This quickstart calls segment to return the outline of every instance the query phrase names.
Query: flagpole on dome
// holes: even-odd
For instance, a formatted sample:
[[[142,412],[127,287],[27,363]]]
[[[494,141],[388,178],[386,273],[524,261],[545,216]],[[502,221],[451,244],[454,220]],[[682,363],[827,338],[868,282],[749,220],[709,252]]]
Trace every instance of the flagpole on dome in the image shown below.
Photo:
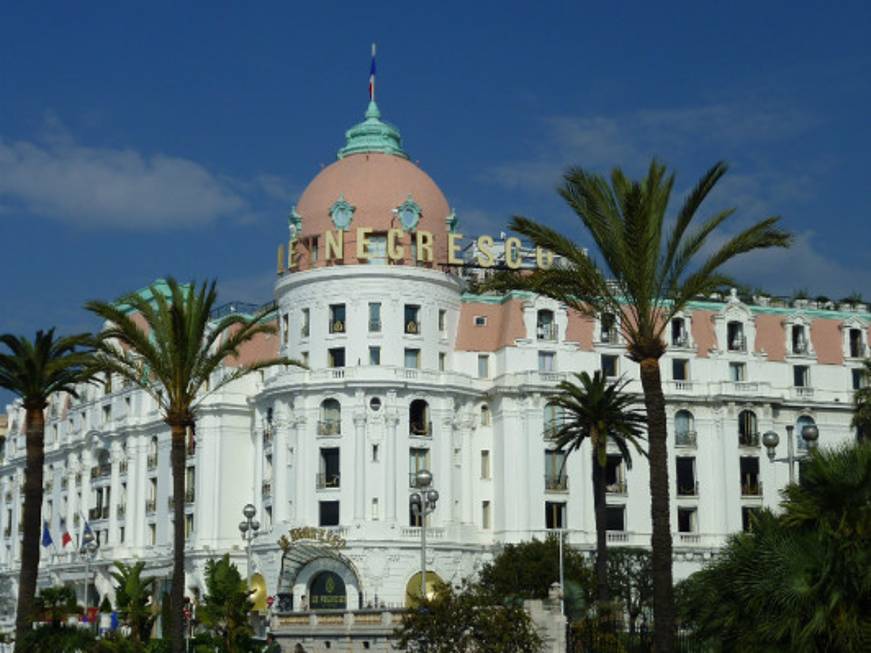
[[[370,103],[375,103],[375,88],[376,66],[376,45],[373,41],[371,48],[371,60],[369,82],[369,97]]]

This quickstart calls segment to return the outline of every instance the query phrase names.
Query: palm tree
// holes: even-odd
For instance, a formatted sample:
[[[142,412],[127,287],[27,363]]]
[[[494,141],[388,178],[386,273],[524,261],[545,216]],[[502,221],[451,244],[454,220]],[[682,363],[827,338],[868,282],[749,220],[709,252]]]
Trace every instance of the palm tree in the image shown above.
[[[724,265],[744,253],[765,248],[788,246],[792,238],[778,227],[779,217],[769,217],[728,237],[717,231],[734,214],[734,208],[717,212],[695,228],[690,228],[702,203],[728,169],[724,162],[717,163],[704,175],[688,195],[671,225],[666,225],[666,214],[675,177],[654,159],[644,179],[631,181],[618,167],[613,170],[609,180],[579,168],[568,169],[558,191],[587,228],[601,256],[601,265],[580,245],[556,231],[525,217],[514,217],[512,229],[561,258],[559,265],[525,274],[510,271],[497,275],[488,286],[495,289],[526,289],[555,299],[587,316],[624,316],[618,324],[627,344],[627,356],[639,364],[647,416],[649,446],[654,596],[655,645],[657,652],[673,651],[675,618],[672,579],[672,545],[669,509],[666,417],[659,362],[666,348],[662,335],[671,320],[692,299],[733,282],[722,270]]]
[[[632,396],[623,392],[627,381],[608,382],[599,370],[591,378],[587,372],[573,375],[577,381],[562,381],[558,386],[558,392],[549,397],[549,403],[562,409],[563,417],[553,435],[559,451],[565,450],[567,454],[580,449],[585,440],[590,440],[592,459],[592,477],[597,541],[596,574],[597,598],[601,609],[605,609],[609,601],[606,511],[606,484],[607,446],[609,441],[615,444],[627,466],[632,468],[630,445],[643,455],[639,442],[642,437],[645,415],[631,407],[637,402]]]
[[[239,361],[240,347],[259,334],[273,334],[276,328],[266,321],[269,308],[251,317],[233,314],[214,322],[210,316],[217,297],[215,283],[182,286],[171,277],[164,283],[159,281],[149,287],[149,292],[130,294],[113,304],[100,301],[89,301],[85,307],[108,322],[98,341],[97,355],[100,368],[108,373],[115,374],[140,387],[155,399],[171,432],[171,464],[173,480],[174,552],[172,583],[170,595],[170,635],[174,653],[181,653],[183,648],[184,548],[185,531],[184,517],[186,437],[189,429],[194,430],[198,407],[206,396],[254,371],[277,365],[300,365],[295,361],[285,358],[271,358],[237,366],[212,383],[216,370]]]
[[[37,332],[34,340],[8,334],[0,335],[0,341],[10,353],[0,353],[0,386],[13,392],[22,399],[25,410],[26,458],[24,493],[23,533],[16,620],[16,642],[22,642],[26,634],[31,628],[39,560],[40,517],[43,499],[43,484],[45,409],[52,394],[63,391],[77,398],[76,385],[91,378],[90,366],[91,358],[88,348],[92,337],[85,333],[55,339],[54,329]]]
[[[754,518],[751,532],[734,535],[717,559],[680,584],[681,612],[686,625],[714,646],[711,650],[744,652],[791,651],[802,652],[829,651],[867,651],[871,635],[871,522],[868,511],[871,504],[871,447],[861,442],[839,448],[814,452],[804,464],[799,482],[786,487],[780,516],[764,510]]]
[[[854,394],[854,415],[852,421],[852,425],[857,431],[857,438],[860,440],[867,440],[871,441],[871,359],[864,359],[861,373],[863,384]]]
[[[156,579],[152,577],[142,578],[145,562],[140,561],[130,565],[120,561],[115,561],[116,570],[110,574],[116,583],[116,603],[121,617],[131,630],[131,638],[137,651],[142,641],[148,639],[152,624],[156,615],[151,604]]]

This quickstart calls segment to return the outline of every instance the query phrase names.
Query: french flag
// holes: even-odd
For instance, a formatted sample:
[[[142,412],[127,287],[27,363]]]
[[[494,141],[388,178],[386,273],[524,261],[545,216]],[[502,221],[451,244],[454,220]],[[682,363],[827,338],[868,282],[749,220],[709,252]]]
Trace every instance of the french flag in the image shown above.
[[[375,97],[375,86],[376,64],[376,46],[373,42],[371,52],[371,62],[369,82],[369,91],[370,101],[374,101]]]
[[[62,535],[62,548],[65,548],[72,540],[73,539],[71,535],[67,529],[65,529]]]

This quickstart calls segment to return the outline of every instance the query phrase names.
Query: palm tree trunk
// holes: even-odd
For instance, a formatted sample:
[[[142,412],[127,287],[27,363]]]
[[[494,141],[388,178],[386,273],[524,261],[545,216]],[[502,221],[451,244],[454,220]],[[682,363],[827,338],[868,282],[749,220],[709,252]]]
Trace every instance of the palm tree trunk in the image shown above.
[[[596,535],[597,542],[595,567],[598,609],[600,614],[605,610],[610,598],[607,577],[607,535],[606,512],[606,479],[603,467],[600,465],[597,445],[593,445],[592,459],[592,474]]]
[[[658,653],[670,653],[674,650],[675,632],[675,613],[672,572],[672,541],[670,523],[667,435],[665,405],[658,359],[646,358],[640,362],[641,378],[647,415],[649,454],[652,535],[651,539],[654,612],[654,650]]]
[[[169,634],[173,653],[184,653],[184,633],[183,608],[185,581],[184,556],[185,548],[185,517],[184,513],[185,499],[186,425],[181,424],[171,424],[171,461],[173,484],[173,511],[174,519],[173,542],[173,571],[170,595],[170,614]]]
[[[23,535],[17,604],[16,627],[16,652],[23,652],[22,640],[32,628],[34,603],[39,565],[40,549],[40,520],[43,495],[44,437],[44,406],[27,408],[25,417],[26,425],[26,461],[24,490],[25,496],[23,515]]]

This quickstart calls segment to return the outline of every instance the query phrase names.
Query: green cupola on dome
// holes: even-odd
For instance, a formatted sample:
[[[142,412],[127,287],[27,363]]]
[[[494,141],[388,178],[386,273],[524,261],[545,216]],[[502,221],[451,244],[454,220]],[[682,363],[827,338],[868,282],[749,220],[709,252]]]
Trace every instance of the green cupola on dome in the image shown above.
[[[338,152],[337,157],[341,159],[353,154],[374,152],[391,154],[408,160],[408,154],[401,147],[401,136],[397,128],[381,120],[381,114],[374,100],[370,100],[364,121],[350,128],[346,133],[346,144]]]

